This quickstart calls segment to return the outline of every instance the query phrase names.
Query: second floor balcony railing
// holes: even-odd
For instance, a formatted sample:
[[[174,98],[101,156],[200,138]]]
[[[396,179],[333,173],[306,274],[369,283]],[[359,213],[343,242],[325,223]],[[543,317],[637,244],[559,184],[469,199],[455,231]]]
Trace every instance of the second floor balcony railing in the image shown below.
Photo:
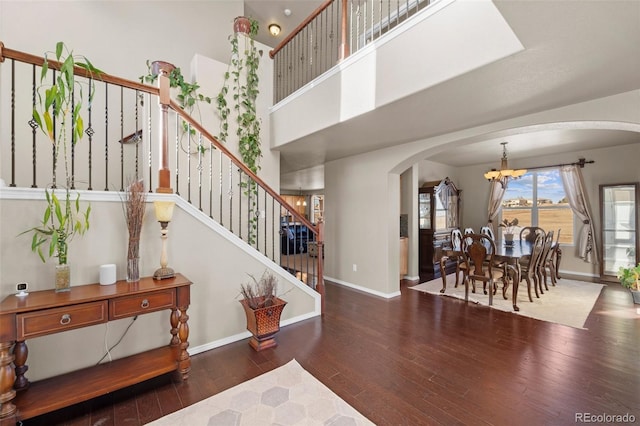
[[[270,54],[274,61],[274,105],[334,66],[347,57],[384,35],[415,14],[437,0],[327,0],[285,38]]]

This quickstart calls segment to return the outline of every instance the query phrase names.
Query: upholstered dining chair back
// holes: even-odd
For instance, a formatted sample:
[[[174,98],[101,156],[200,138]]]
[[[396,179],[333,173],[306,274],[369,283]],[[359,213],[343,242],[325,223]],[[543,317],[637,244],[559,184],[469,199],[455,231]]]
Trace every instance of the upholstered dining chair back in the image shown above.
[[[538,235],[545,235],[545,232],[543,228],[532,226],[528,226],[522,228],[520,232],[520,241],[527,241],[533,243]]]
[[[495,243],[495,238],[494,233],[491,227],[487,226],[483,226],[482,228],[481,226],[480,234],[483,234],[489,236]]]
[[[457,228],[456,228],[451,231],[451,240],[452,250],[457,251],[459,251],[458,252],[462,250],[462,237],[463,239],[462,232]]]

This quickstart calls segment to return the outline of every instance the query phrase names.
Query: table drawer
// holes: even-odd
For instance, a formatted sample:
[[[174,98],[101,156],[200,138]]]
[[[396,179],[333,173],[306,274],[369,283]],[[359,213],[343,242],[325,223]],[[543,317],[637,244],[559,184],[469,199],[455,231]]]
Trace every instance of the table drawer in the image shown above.
[[[110,319],[112,320],[171,308],[176,306],[175,293],[175,289],[169,289],[160,291],[110,300]]]
[[[21,314],[17,314],[17,339],[21,340],[88,326],[107,322],[107,301],[100,301],[49,309]]]

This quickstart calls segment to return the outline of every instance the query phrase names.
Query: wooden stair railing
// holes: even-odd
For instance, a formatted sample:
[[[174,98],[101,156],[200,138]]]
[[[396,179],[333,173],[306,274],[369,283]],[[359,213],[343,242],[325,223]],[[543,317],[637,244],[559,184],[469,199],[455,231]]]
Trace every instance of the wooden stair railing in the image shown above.
[[[88,190],[92,190],[93,168],[104,176],[104,191],[119,187],[123,192],[125,173],[132,173],[137,178],[144,173],[142,163],[148,167],[147,185],[150,190],[157,182],[156,192],[175,193],[208,215],[276,263],[282,261],[281,215],[290,216],[314,236],[308,238],[317,244],[317,259],[308,261],[284,265],[280,264],[321,294],[324,308],[323,253],[323,223],[312,224],[258,176],[253,173],[214,136],[170,98],[168,78],[160,75],[157,88],[104,73],[97,81],[105,93],[97,94],[88,112],[87,129],[92,131],[88,139],[71,148],[88,159],[77,162],[89,169],[78,172],[72,169],[72,173],[88,177]],[[41,175],[46,174],[46,164],[36,163],[36,158],[46,158],[47,149],[40,131],[25,124],[31,118],[32,102],[16,102],[16,96],[23,95],[31,100],[35,87],[36,67],[42,67],[45,58],[7,48],[0,41],[0,73],[10,73],[10,89],[3,91],[0,105],[10,105],[11,119],[4,121],[11,129],[1,129],[3,135],[10,134],[0,148],[0,155],[10,158],[10,178],[2,176],[10,187],[26,187],[23,181],[31,178],[31,188],[45,187]],[[146,143],[121,144],[127,134],[141,134]],[[33,152],[25,151],[25,143],[17,144],[15,140],[20,140],[32,137]],[[92,78],[83,68],[75,67],[76,76],[87,79]],[[146,122],[144,132],[139,122],[140,111],[146,109]],[[129,129],[125,122],[128,116],[135,116],[135,129]],[[190,128],[186,148],[184,144],[183,123]],[[60,63],[48,60],[50,71],[59,69]],[[105,154],[102,162],[96,161],[97,151]],[[92,126],[92,112],[96,117],[95,121],[101,124]],[[153,124],[155,116],[159,116],[160,126]],[[120,183],[113,183],[113,174],[120,178]],[[42,143],[44,154],[35,152]],[[119,156],[118,161],[112,160],[114,150]],[[192,151],[192,140],[199,145]],[[27,68],[16,71],[16,65]],[[15,105],[28,105],[21,110]],[[154,155],[161,161],[154,163]]]

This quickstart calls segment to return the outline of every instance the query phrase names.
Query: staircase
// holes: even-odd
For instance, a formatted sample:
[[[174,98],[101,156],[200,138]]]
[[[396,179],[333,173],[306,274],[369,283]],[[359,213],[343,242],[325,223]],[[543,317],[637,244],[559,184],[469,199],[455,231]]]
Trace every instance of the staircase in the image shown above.
[[[157,88],[104,73],[95,79],[84,69],[76,66],[75,75],[80,84],[88,87],[94,82],[93,102],[83,104],[84,136],[81,143],[72,143],[68,154],[70,190],[122,192],[132,180],[142,179],[151,193],[175,195],[223,227],[276,264],[280,264],[281,254],[286,248],[281,248],[281,216],[289,216],[300,225],[307,227],[317,243],[319,254],[323,249],[322,224],[312,224],[302,216],[258,176],[251,171],[196,119],[188,114],[171,98],[167,75],[160,74]],[[9,188],[44,188],[56,186],[53,159],[56,154],[48,148],[51,144],[32,118],[32,113],[37,101],[38,86],[45,58],[10,49],[0,42],[0,61],[3,67],[2,116],[8,117],[9,137],[3,139],[1,147],[2,179]],[[287,265],[286,269],[312,289],[323,295],[322,255],[318,255],[310,261]],[[49,59],[46,80],[57,78],[61,64]]]

